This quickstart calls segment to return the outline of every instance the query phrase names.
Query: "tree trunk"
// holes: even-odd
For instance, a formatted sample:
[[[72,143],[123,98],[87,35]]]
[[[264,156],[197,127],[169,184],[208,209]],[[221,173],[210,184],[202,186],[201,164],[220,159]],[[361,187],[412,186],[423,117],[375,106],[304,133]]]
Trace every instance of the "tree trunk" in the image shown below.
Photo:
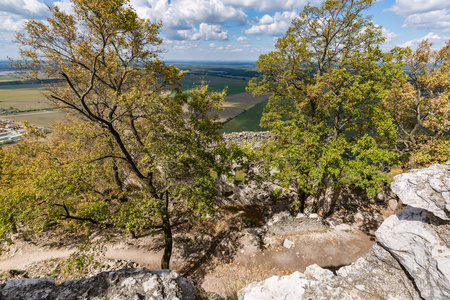
[[[173,241],[172,238],[172,230],[171,226],[169,213],[168,208],[168,202],[169,196],[167,191],[166,194],[166,204],[165,209],[162,216],[162,226],[164,237],[164,251],[163,256],[161,262],[161,269],[169,269],[172,252]]]
[[[301,189],[298,189],[298,191],[297,195],[299,203],[299,207],[300,213],[304,213],[305,208],[306,200],[309,195]]]
[[[17,226],[15,221],[13,216],[12,218],[11,216],[10,220],[11,226],[11,233],[13,234],[17,234],[18,232]]]
[[[170,262],[172,251],[172,243],[173,245],[172,237],[172,233],[170,221],[168,217],[168,215],[164,216],[163,217],[163,223],[164,243],[164,251],[163,256],[161,262],[161,269],[169,269]]]

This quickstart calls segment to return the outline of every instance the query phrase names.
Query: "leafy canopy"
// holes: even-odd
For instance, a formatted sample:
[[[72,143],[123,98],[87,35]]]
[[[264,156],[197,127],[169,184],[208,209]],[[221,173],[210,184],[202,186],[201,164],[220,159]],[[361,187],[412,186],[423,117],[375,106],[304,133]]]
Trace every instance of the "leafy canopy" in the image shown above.
[[[413,52],[410,47],[404,49],[401,58],[405,65],[408,80],[394,84],[390,90],[388,98],[383,99],[383,104],[392,115],[394,122],[398,128],[396,151],[400,154],[405,165],[412,164],[426,165],[435,162],[445,162],[450,158],[449,141],[445,135],[450,125],[450,40],[446,43],[444,47],[438,50],[433,50],[431,41],[423,40]]]
[[[373,0],[347,0],[341,1],[327,0],[320,7],[306,6],[292,24],[285,35],[276,42],[276,50],[260,56],[257,63],[261,76],[250,81],[249,90],[256,94],[269,94],[270,98],[261,121],[261,126],[270,129],[274,134],[274,141],[264,148],[264,155],[270,163],[267,169],[276,168],[275,177],[286,185],[295,184],[302,193],[320,195],[327,187],[355,185],[368,188],[369,194],[379,190],[379,183],[388,179],[381,169],[395,161],[396,155],[388,150],[394,144],[396,129],[389,116],[378,103],[386,97],[391,82],[397,78],[402,79],[401,65],[394,62],[399,53],[382,53],[380,46],[384,39],[381,35],[381,29],[373,24],[370,16],[363,16],[363,12],[371,7]]]
[[[103,227],[117,227],[126,229],[135,235],[158,227],[163,230],[165,250],[162,260],[162,268],[169,268],[172,246],[172,221],[177,218],[198,217],[213,212],[215,175],[227,172],[228,168],[225,163],[227,155],[213,110],[221,109],[224,93],[208,93],[206,85],[185,93],[180,91],[180,80],[184,72],[158,59],[160,40],[158,34],[161,24],[139,18],[126,0],[72,0],[75,14],[67,14],[54,5],[50,9],[52,15],[46,22],[28,21],[25,26],[26,33],[16,35],[17,41],[21,46],[22,59],[14,62],[16,66],[32,71],[32,77],[48,76],[59,79],[58,83],[49,87],[45,95],[58,107],[70,113],[68,120],[57,125],[48,143],[36,143],[38,158],[44,162],[40,171],[32,171],[34,204],[41,209],[47,223],[53,220],[65,224],[83,223]]]

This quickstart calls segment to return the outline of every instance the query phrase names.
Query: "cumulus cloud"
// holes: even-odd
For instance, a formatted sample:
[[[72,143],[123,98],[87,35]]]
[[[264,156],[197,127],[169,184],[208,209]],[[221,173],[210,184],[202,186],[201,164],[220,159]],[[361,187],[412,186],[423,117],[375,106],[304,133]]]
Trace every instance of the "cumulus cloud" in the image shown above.
[[[186,41],[176,41],[173,46],[174,49],[179,50],[186,50],[196,48],[198,48],[198,43],[194,42]]]
[[[260,34],[272,36],[280,36],[284,34],[290,25],[292,20],[297,16],[297,11],[287,11],[282,13],[276,12],[274,16],[271,16],[267,14],[260,18],[256,18],[252,23],[251,29],[245,30],[245,34]]]
[[[282,1],[266,0],[222,0],[223,3],[237,7],[248,8],[252,8],[256,9],[260,11],[283,11],[295,9],[304,7],[308,2],[311,4],[316,4],[322,2],[319,0],[314,0],[310,1],[306,0],[286,0]]]
[[[225,46],[219,46],[213,43],[209,44],[209,47],[214,50],[217,51],[231,53],[236,53],[245,51],[241,48],[238,48],[230,44],[229,44]]]
[[[223,30],[220,25],[213,24],[201,23],[198,29],[194,28],[187,30],[178,30],[179,39],[195,40],[228,40],[228,30]]]
[[[440,9],[442,10],[437,10],[419,14],[414,14],[407,17],[404,21],[402,27],[408,27],[424,29],[435,30],[450,31],[450,15],[446,9]]]
[[[23,27],[23,22],[21,21],[14,21],[10,16],[2,15],[0,13],[0,30],[2,31],[13,32],[20,31]]]
[[[241,36],[236,39],[236,40],[241,43],[246,44],[250,43],[250,41],[247,37]]]
[[[421,13],[436,10],[442,9],[448,6],[449,4],[448,0],[396,0],[395,4],[390,8],[389,8],[384,11],[391,11],[401,16],[407,16],[411,14]]]
[[[70,0],[60,0],[62,1],[57,1],[52,4],[55,5],[59,7],[60,9],[61,10],[67,13],[72,14],[74,13],[74,11],[72,3],[71,4]]]
[[[172,0],[170,4],[168,0],[131,0],[130,3],[136,10],[140,17],[147,18],[155,22],[161,20],[164,26],[173,29],[185,30],[189,28],[193,22],[200,22],[212,24],[221,24],[230,19],[242,22],[247,16],[241,8],[236,8],[230,5],[226,5],[220,0]]]
[[[41,18],[47,15],[48,11],[47,7],[42,1],[34,0],[0,0],[0,12],[5,12],[20,17],[26,17]]]
[[[382,36],[386,38],[385,42],[390,42],[399,37],[400,37],[400,35],[385,28],[382,28]]]
[[[441,48],[444,44],[447,39],[448,41],[448,37],[442,37],[432,32],[431,32],[426,35],[426,36],[408,41],[400,45],[402,47],[409,47],[413,49],[416,48],[419,43],[425,39],[433,43],[433,48]]]

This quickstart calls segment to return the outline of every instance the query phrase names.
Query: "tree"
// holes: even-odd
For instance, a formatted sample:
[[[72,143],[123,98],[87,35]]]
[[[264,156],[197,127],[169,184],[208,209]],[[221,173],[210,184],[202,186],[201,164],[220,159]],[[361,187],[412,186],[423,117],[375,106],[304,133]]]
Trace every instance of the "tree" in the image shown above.
[[[285,185],[295,184],[298,188],[301,211],[309,194],[319,198],[329,188],[354,185],[366,188],[371,195],[379,189],[379,184],[387,179],[387,175],[380,170],[395,161],[396,155],[388,150],[393,144],[396,132],[389,115],[383,111],[379,101],[386,97],[391,81],[402,76],[401,65],[394,62],[399,53],[384,53],[379,49],[382,42],[381,29],[372,23],[370,16],[365,17],[361,14],[372,6],[373,0],[347,0],[341,1],[327,0],[319,7],[306,6],[287,31],[286,35],[279,39],[275,46],[276,50],[260,56],[257,63],[261,76],[250,81],[249,90],[256,94],[269,94],[270,98],[261,120],[261,127],[270,128],[275,140],[262,148],[269,163],[266,169]],[[332,211],[334,203],[316,204],[315,210]]]
[[[157,34],[161,24],[139,18],[127,0],[73,0],[74,14],[67,14],[55,6],[50,7],[52,17],[45,22],[28,21],[25,25],[26,33],[16,35],[22,59],[14,62],[15,66],[29,70],[35,79],[43,75],[59,79],[59,83],[49,86],[45,96],[58,107],[70,112],[70,118],[56,127],[48,143],[38,143],[39,158],[45,161],[41,170],[33,174],[34,203],[40,207],[47,223],[54,220],[66,225],[83,223],[100,227],[120,227],[135,233],[142,229],[161,228],[164,236],[164,252],[161,263],[163,269],[169,268],[172,249],[172,218],[177,215],[190,213],[196,216],[212,213],[214,205],[215,176],[227,171],[227,166],[222,162],[226,156],[216,116],[209,113],[214,109],[221,109],[224,93],[208,93],[206,85],[183,94],[180,88],[180,80],[184,73],[173,66],[168,66],[157,58],[161,41]]]
[[[444,162],[449,159],[449,141],[443,134],[449,131],[450,122],[449,118],[450,114],[450,40],[439,50],[432,50],[432,43],[424,39],[417,47],[414,52],[409,48],[404,49],[402,59],[405,63],[408,80],[394,84],[390,91],[389,97],[383,99],[383,103],[388,111],[392,114],[393,120],[398,128],[396,151],[400,154],[405,165],[409,163],[426,164],[433,162]]]

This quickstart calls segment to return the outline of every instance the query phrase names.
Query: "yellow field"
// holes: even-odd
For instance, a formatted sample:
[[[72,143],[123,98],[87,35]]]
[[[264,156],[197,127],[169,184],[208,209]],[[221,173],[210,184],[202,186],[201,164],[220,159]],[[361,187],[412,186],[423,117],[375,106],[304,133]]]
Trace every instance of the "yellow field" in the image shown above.
[[[235,94],[225,97],[224,110],[216,112],[220,115],[219,122],[223,122],[230,118],[232,118],[236,116],[244,111],[265,100],[269,97],[265,95],[254,96],[248,92],[243,93]]]
[[[65,115],[64,111],[56,110],[51,111],[47,111],[35,112],[26,113],[15,115],[0,115],[0,118],[3,119],[19,122],[27,121],[31,124],[41,127],[45,127],[50,128],[52,127],[52,123],[56,121],[63,120]]]
[[[29,85],[6,85],[0,86],[0,109],[7,109],[11,107],[21,110],[40,109],[44,109],[53,107],[43,96],[41,92],[43,88],[39,85]]]

